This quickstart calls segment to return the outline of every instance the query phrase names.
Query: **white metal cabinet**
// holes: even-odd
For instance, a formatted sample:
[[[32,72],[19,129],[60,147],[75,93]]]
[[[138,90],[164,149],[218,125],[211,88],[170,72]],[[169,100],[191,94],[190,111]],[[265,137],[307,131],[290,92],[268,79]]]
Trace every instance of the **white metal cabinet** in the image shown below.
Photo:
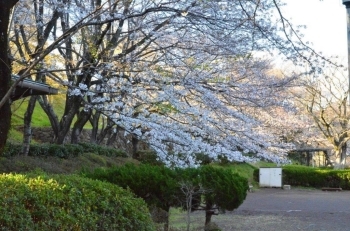
[[[259,186],[262,187],[282,187],[282,168],[260,168],[259,171]]]

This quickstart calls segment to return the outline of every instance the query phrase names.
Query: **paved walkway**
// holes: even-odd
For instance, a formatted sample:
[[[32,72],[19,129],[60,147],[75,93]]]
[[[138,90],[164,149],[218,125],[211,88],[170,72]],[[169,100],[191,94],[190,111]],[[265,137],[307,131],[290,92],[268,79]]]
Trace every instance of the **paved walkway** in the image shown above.
[[[226,214],[213,217],[213,221],[217,223],[222,230],[228,231],[232,230],[239,231],[292,231],[296,230],[315,231],[350,231],[350,191],[332,192],[327,192],[319,190],[297,189],[286,190],[270,188],[264,188],[248,194],[246,199],[242,205],[236,210],[232,212],[227,212]]]

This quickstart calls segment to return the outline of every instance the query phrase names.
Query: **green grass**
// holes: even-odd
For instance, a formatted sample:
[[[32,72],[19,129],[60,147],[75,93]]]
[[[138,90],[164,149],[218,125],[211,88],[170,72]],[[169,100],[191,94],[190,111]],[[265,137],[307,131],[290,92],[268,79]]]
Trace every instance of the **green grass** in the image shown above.
[[[253,185],[254,188],[258,188],[259,182],[256,182],[253,177],[254,168],[255,169],[262,167],[274,167],[278,166],[274,163],[262,161],[258,161],[260,162],[250,163],[242,163],[238,162],[236,163],[226,164],[222,167],[229,168],[230,168],[233,173],[237,173],[243,177],[248,179],[249,184]]]
[[[277,167],[277,164],[275,163],[263,161],[258,161],[260,162],[251,163],[251,165],[257,168],[264,167]]]
[[[253,183],[253,172],[256,167],[248,163],[234,163],[226,167],[230,168],[233,173],[237,173],[243,177],[248,179],[248,182]]]
[[[24,116],[28,107],[29,97],[27,97],[13,102],[11,106],[12,114],[11,125],[15,127],[18,126],[22,126],[24,122],[23,123]],[[38,102],[36,102],[32,117],[32,127],[50,127],[51,125],[48,117]],[[49,101],[52,106],[54,111],[59,119],[62,117],[65,109],[65,95],[54,95],[49,97]],[[84,128],[91,129],[92,127],[90,123],[87,123]],[[76,119],[74,119],[72,124],[74,123]]]
[[[50,156],[48,157],[38,157],[26,156],[0,157],[0,173],[27,173],[35,170],[39,170],[47,173],[54,174],[73,174],[81,172],[82,170],[86,170],[91,171],[96,168],[106,168],[114,166],[118,166],[122,165],[126,163],[133,163],[137,164],[138,162],[130,158],[118,157],[112,157],[102,156],[92,153],[87,153],[74,157],[64,159]]]
[[[170,209],[169,220],[169,225],[171,228],[171,230],[178,230],[180,231],[187,230],[187,220],[186,222],[187,215],[186,211],[182,210],[178,208],[172,208]],[[190,228],[191,231],[203,230],[205,221],[205,212],[203,211],[198,211],[193,213],[191,213],[191,217]]]
[[[21,99],[13,102],[11,106],[12,113],[11,124],[14,127],[23,125],[24,116],[26,112],[28,104],[30,98],[28,97]],[[48,117],[37,101],[32,116],[32,127],[50,127],[51,125]],[[51,105],[59,120],[62,118],[64,112],[65,106],[65,95],[57,95],[49,96],[49,100]],[[92,129],[92,125],[88,122],[84,127],[86,129]],[[73,125],[77,118],[74,118],[72,125]]]
[[[22,142],[23,138],[23,136],[22,132],[19,131],[13,128],[11,128],[8,136],[7,142],[15,143],[19,143]]]
[[[11,108],[12,112],[12,116],[11,125],[14,126],[18,126],[23,125],[23,121],[25,113],[27,109],[28,103],[30,98],[26,96],[26,98],[18,100],[12,103]],[[35,107],[32,118],[32,126],[35,127],[47,127],[51,126],[48,118],[46,114],[40,106],[38,102],[37,102],[35,106]],[[59,119],[63,115],[64,109],[65,104],[63,96],[59,95],[55,96],[50,96],[50,103],[53,105],[55,113],[57,114]]]

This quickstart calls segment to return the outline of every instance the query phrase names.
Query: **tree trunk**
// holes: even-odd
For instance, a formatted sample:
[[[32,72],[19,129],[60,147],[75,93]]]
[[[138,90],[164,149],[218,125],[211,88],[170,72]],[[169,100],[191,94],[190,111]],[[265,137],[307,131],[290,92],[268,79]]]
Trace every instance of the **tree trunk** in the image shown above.
[[[344,145],[340,148],[340,162],[344,167],[346,164],[346,158],[347,148],[347,144],[345,141]]]
[[[78,96],[68,96],[67,94],[66,101],[65,110],[62,118],[60,121],[59,126],[59,130],[54,142],[58,144],[62,144],[65,143],[67,135],[70,129],[72,123],[75,116],[79,110],[81,103],[82,99]]]
[[[335,145],[334,145],[336,161],[335,166],[335,168],[339,169],[339,168],[343,169],[346,163],[346,158],[347,146],[346,142],[342,142],[344,143],[338,143]]]
[[[71,138],[71,142],[72,144],[76,144],[79,143],[80,139],[80,135],[82,130],[83,130],[84,125],[88,122],[91,116],[92,112],[92,110],[91,109],[87,110],[82,109],[78,115],[77,121],[74,124],[72,131]]]
[[[138,150],[138,146],[139,140],[136,135],[132,134],[131,143],[132,141],[132,157],[135,159],[139,159]]]
[[[6,102],[0,109],[0,119],[1,117],[0,124],[0,154],[1,154],[6,144],[7,139],[10,128],[11,120],[11,110],[9,102]],[[7,88],[4,86],[0,86],[0,98],[2,98],[4,94],[1,93],[5,92],[6,94]],[[0,78],[0,82],[3,83],[1,76]],[[0,69],[0,76],[3,74]]]
[[[95,114],[93,114],[91,119],[90,120],[91,126],[92,124],[92,129],[90,138],[90,142],[93,143],[98,143],[98,138],[99,122],[101,114],[99,111],[96,111]],[[103,128],[103,125],[102,126]]]
[[[8,57],[8,29],[10,18],[11,13],[11,9],[19,0],[0,0],[0,7],[1,11],[0,18],[0,75],[0,100],[4,97],[8,90],[10,85],[11,75],[11,63]],[[11,120],[11,111],[10,102],[8,99],[0,109],[0,152],[1,154],[6,144],[7,139],[10,128]]]
[[[206,204],[205,211],[205,225],[207,225],[211,222],[211,218],[214,213],[213,209],[212,208],[212,204],[207,202]]]
[[[115,132],[114,130],[113,132],[114,129],[109,130],[111,131],[111,133],[108,138],[107,141],[106,145],[108,146],[112,146],[113,144],[116,140],[118,132],[118,127]]]
[[[53,136],[51,142],[53,142],[58,135],[60,127],[59,119],[58,118],[51,104],[49,103],[46,95],[44,95],[37,98],[37,99],[42,109],[44,110],[50,121],[51,126],[54,133],[54,138]]]
[[[23,137],[22,154],[26,156],[28,155],[29,150],[32,137],[32,130],[31,125],[32,121],[32,117],[34,110],[36,102],[37,102],[38,96],[31,96],[29,101],[28,104],[27,109],[24,116],[24,126]],[[36,76],[36,81],[41,81],[42,79],[42,74],[38,73]]]
[[[110,139],[113,129],[112,131],[114,125],[115,125],[110,118],[103,118],[103,127],[102,127],[100,132],[98,136],[97,137],[97,144],[103,144],[105,139],[108,134]],[[106,120],[107,120],[106,125],[105,127],[104,125]],[[106,145],[108,145],[108,141],[107,140]]]
[[[24,124],[23,137],[22,154],[26,156],[27,156],[29,151],[31,139],[32,139],[32,131],[31,127],[32,117],[36,102],[37,98],[37,96],[31,96],[29,101],[28,104],[26,112],[24,116]]]
[[[168,231],[169,229],[169,220],[170,208],[169,206],[166,210],[166,217],[164,225],[164,231]]]

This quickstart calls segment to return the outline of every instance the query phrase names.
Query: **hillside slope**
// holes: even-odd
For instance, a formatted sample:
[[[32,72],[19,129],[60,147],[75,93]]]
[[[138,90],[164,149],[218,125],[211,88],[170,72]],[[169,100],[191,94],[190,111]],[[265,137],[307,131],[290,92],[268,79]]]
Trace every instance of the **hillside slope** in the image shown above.
[[[37,157],[25,156],[3,157],[0,158],[0,172],[3,173],[22,173],[36,170],[40,169],[48,173],[61,174],[68,174],[77,173],[83,169],[87,169],[91,170],[95,168],[101,167],[105,167],[118,166],[127,163],[127,162],[138,163],[137,161],[130,158],[116,157],[111,157],[103,156],[92,153],[86,153],[75,157],[64,159],[56,157]]]

